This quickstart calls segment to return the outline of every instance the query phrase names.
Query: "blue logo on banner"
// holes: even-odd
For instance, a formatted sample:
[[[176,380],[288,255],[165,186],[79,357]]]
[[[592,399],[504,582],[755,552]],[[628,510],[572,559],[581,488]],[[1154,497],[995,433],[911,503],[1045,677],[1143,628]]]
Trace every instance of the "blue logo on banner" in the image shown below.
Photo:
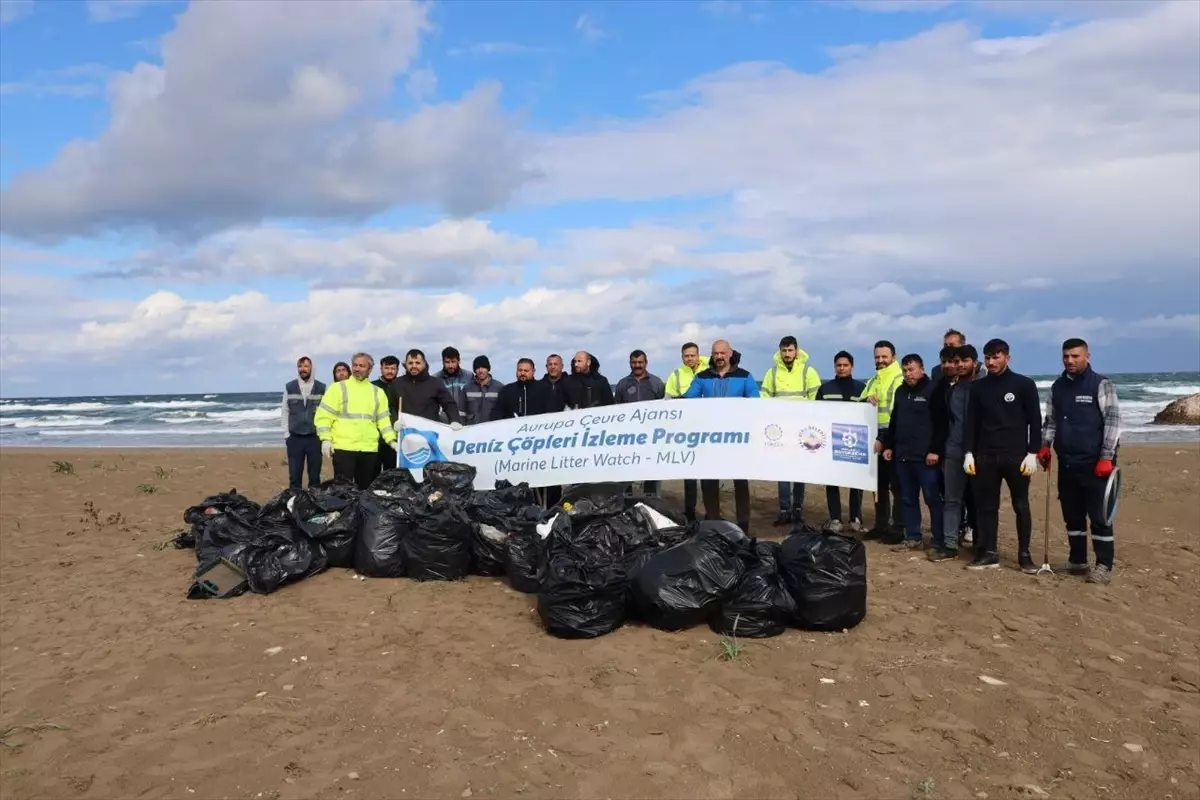
[[[401,430],[398,449],[399,453],[399,467],[406,469],[418,469],[422,468],[431,461],[447,461],[446,457],[439,447],[437,433],[413,428],[405,428]]]
[[[860,464],[869,464],[868,435],[868,426],[848,424],[832,423],[832,459],[836,461]]]

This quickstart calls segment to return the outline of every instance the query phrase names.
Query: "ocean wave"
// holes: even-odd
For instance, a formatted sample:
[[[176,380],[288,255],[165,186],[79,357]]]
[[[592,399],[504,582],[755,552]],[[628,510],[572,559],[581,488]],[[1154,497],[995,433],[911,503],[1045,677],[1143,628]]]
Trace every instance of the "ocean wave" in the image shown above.
[[[116,421],[116,418],[94,418],[66,415],[60,417],[48,418],[44,417],[17,419],[4,422],[11,422],[11,427],[19,429],[42,428],[76,428],[92,426],[108,425]]]
[[[183,436],[211,436],[226,435],[239,436],[273,434],[282,440],[282,431],[278,428],[248,428],[227,427],[223,428],[187,429],[144,428],[140,429],[96,429],[35,431],[37,435],[48,437],[117,436],[140,436],[150,439]]]
[[[1038,389],[1047,389],[1051,388],[1054,382],[1053,380],[1040,380],[1035,382]]]
[[[214,394],[207,394],[203,396],[203,399],[207,400],[214,399],[220,395]]]
[[[0,411],[9,412],[36,412],[40,413],[69,411],[69,412],[109,410],[114,408],[112,404],[92,402],[86,402],[50,404],[35,404],[16,402],[0,404]]]
[[[130,408],[159,408],[163,409],[184,408],[216,407],[226,405],[222,403],[202,400],[181,400],[159,401],[138,401],[127,404]]]
[[[199,423],[251,421],[262,421],[276,419],[280,419],[280,410],[276,408],[263,409],[258,408],[219,412],[179,412],[175,415],[155,417],[154,421],[173,425]]]
[[[1189,396],[1193,394],[1200,393],[1200,386],[1194,385],[1172,386],[1163,386],[1144,385],[1137,387],[1145,393],[1179,396]]]

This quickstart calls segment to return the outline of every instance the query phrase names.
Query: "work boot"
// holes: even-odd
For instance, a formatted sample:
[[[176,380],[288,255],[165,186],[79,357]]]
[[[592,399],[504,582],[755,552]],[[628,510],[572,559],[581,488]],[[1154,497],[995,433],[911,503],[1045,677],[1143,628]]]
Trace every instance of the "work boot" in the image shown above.
[[[1030,553],[1026,552],[1019,553],[1018,561],[1020,570],[1026,574],[1037,574],[1038,568],[1032,558]]]
[[[902,542],[897,544],[891,548],[893,552],[903,552],[916,551],[922,549],[922,542],[919,540],[905,540]]]
[[[781,511],[773,523],[773,527],[786,527],[791,526],[793,522],[791,514],[787,512]]]
[[[998,568],[999,562],[997,555],[993,552],[983,552],[966,565],[965,569],[974,570],[978,570],[994,568]]]
[[[1088,574],[1087,579],[1087,583],[1104,584],[1108,584],[1111,580],[1112,568],[1098,563],[1093,566]]]
[[[904,532],[899,532],[889,531],[881,536],[880,540],[883,544],[892,546],[901,545],[906,542],[906,538]]]
[[[930,551],[927,558],[932,562],[939,562],[957,560],[958,556],[958,550],[956,549],[942,547]]]

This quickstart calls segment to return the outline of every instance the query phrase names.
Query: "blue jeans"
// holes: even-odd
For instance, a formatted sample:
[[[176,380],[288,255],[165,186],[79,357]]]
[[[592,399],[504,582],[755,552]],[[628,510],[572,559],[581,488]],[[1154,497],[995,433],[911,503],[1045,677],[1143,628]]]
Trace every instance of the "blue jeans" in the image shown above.
[[[778,482],[778,491],[780,515],[790,515],[794,513],[799,516],[803,517],[803,507],[806,485],[801,483]]]
[[[936,466],[929,466],[922,461],[893,461],[899,479],[906,537],[910,541],[921,541],[921,513],[918,496],[923,494],[925,503],[929,510],[933,543],[935,547],[945,547],[943,508],[943,502],[939,489],[940,468]]]

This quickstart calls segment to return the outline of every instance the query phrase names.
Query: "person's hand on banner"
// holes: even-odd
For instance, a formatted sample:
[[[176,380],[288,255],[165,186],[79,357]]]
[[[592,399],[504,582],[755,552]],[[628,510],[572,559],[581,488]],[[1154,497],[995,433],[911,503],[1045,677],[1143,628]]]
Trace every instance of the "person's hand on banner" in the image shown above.
[[[966,474],[973,476],[976,474],[976,466],[974,457],[972,453],[965,453],[963,464],[963,469]]]
[[[449,427],[454,431],[460,431],[463,427],[460,422],[452,422]]]
[[[890,449],[885,449],[882,454],[883,459],[890,462],[893,457],[893,451]]]
[[[398,440],[393,440],[386,443],[395,451],[398,450]]]
[[[878,406],[878,398],[874,395],[868,396],[866,401],[873,406]]]
[[[1052,460],[1052,449],[1048,446],[1042,446],[1037,453],[1037,460],[1039,464],[1044,471],[1049,471]]]
[[[878,440],[876,440],[873,447],[875,454],[881,454],[884,452],[884,448],[882,442]]]
[[[1020,465],[1020,473],[1025,476],[1031,476],[1038,471],[1037,455],[1033,453],[1029,453],[1022,461]]]
[[[326,440],[321,442],[321,452],[324,457],[332,457],[334,451],[331,441]]]
[[[1095,464],[1094,473],[1098,478],[1108,478],[1113,472],[1115,468],[1113,461],[1109,459],[1101,459]]]

